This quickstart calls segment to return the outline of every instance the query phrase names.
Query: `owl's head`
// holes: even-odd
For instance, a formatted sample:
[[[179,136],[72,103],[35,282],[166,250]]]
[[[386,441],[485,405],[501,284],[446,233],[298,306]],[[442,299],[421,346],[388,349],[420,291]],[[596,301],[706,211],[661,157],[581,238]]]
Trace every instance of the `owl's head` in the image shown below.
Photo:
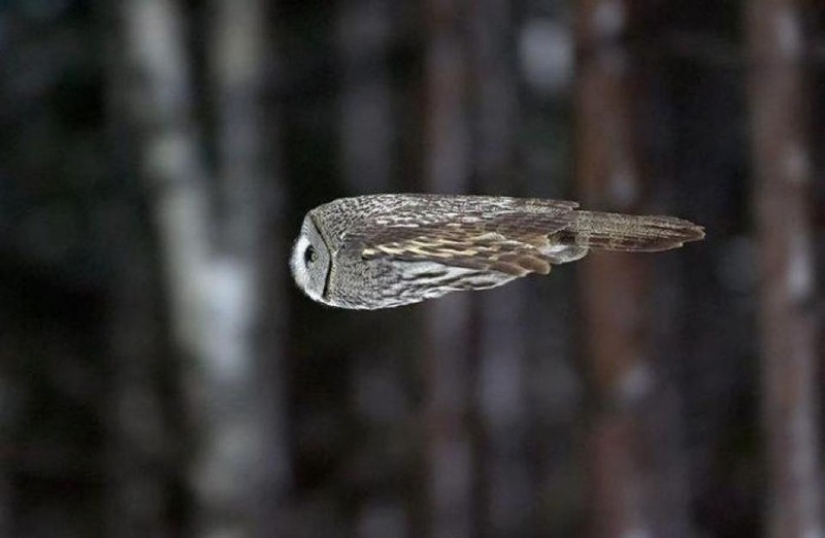
[[[315,301],[324,302],[323,296],[326,288],[328,275],[331,268],[331,256],[322,236],[308,214],[304,219],[299,236],[294,244],[290,261],[291,272],[298,287],[307,295]]]

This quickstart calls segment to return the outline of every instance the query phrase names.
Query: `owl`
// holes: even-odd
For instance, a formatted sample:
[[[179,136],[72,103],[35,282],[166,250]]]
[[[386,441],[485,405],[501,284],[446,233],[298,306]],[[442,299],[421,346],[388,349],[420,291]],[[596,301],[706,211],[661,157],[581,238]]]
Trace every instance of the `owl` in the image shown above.
[[[703,228],[685,220],[667,216],[642,216],[579,210],[577,202],[492,196],[409,194],[380,194],[338,199],[310,210],[305,217],[291,255],[291,272],[298,287],[312,299],[330,306],[352,309],[379,309],[411,304],[461,290],[478,290],[496,287],[531,273],[548,274],[552,266],[581,259],[592,249],[620,251],[662,251],[682,246],[684,242],[703,239]]]

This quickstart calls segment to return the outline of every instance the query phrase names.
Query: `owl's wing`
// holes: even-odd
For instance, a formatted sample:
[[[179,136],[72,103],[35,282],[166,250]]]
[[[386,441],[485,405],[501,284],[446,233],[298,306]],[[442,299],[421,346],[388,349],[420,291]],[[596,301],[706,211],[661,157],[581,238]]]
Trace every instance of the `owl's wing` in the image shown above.
[[[549,236],[570,225],[576,203],[567,201],[474,197],[461,197],[446,199],[423,199],[422,203],[413,202],[388,214],[374,216],[362,222],[356,237],[363,258],[367,260],[385,258],[401,261],[431,261],[450,266],[495,271],[515,276],[523,276],[532,272],[547,274],[554,260],[548,254]]]

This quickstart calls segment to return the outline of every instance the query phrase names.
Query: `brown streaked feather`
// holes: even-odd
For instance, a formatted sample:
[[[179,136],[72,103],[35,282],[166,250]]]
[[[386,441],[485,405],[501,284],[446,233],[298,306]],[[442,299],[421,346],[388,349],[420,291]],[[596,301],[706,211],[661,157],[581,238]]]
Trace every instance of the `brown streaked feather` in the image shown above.
[[[571,226],[559,232],[552,240],[558,243],[621,251],[637,251],[654,252],[680,247],[685,242],[703,239],[705,235],[703,228],[683,219],[667,216],[642,216],[577,210]]]
[[[394,208],[387,214],[372,215],[359,223],[359,234],[366,244],[381,244],[391,241],[403,241],[423,235],[437,237],[448,231],[470,231],[474,235],[489,234],[491,242],[502,237],[533,235],[537,238],[562,229],[572,222],[574,209],[579,206],[576,202],[553,200],[479,196],[397,195],[405,204]]]
[[[432,207],[416,208],[416,214],[407,219],[393,215],[393,221],[380,219],[362,224],[358,239],[362,246],[362,256],[366,259],[389,257],[401,261],[429,260],[459,267],[497,271],[515,276],[523,276],[532,272],[546,274],[550,271],[552,260],[538,249],[549,245],[548,236],[570,225],[573,217],[574,202],[526,199],[499,208],[494,212],[469,209],[464,206],[455,209],[441,206],[442,211],[434,211]],[[427,216],[427,221],[422,221],[422,214]]]
[[[639,216],[576,210],[576,202],[548,200],[477,197],[432,198],[425,196],[409,195],[404,206],[395,209],[391,215],[378,215],[360,222],[358,235],[349,234],[348,239],[359,243],[363,259],[391,258],[400,261],[433,261],[457,267],[496,271],[515,276],[523,276],[529,273],[549,274],[552,265],[581,257],[560,256],[554,247],[567,246],[633,251],[659,251],[681,246],[683,242],[704,238],[703,228],[673,217]]]
[[[493,270],[516,276],[523,276],[531,272],[548,273],[551,267],[537,248],[527,243],[509,239],[501,235],[494,239],[490,233],[483,230],[469,228],[445,230],[424,228],[419,231],[422,235],[409,239],[372,244],[362,249],[362,256],[366,259],[389,257],[399,261],[415,261],[428,260],[458,267],[487,270]]]

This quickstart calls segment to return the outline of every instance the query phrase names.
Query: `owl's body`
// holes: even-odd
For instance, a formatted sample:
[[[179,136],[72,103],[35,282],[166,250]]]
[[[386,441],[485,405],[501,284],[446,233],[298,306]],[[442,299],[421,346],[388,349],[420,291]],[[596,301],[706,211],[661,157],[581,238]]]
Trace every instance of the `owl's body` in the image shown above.
[[[680,246],[683,242],[703,238],[702,229],[689,222],[671,217],[643,217],[576,210],[576,202],[502,197],[407,194],[383,194],[339,199],[313,209],[306,216],[291,258],[293,276],[301,289],[315,300],[333,306],[357,309],[379,309],[414,303],[454,291],[493,288],[532,272],[547,274],[553,265],[581,259],[591,249],[659,251]]]

